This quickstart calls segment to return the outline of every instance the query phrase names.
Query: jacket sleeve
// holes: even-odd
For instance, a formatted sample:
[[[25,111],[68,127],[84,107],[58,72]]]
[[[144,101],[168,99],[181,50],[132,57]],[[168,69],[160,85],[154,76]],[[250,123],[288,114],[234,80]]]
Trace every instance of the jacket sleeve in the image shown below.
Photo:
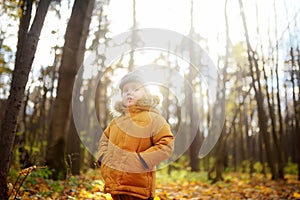
[[[97,158],[96,156],[97,160],[97,163],[100,167],[103,158],[106,153],[108,149],[109,136],[110,128],[110,124],[104,131],[100,139],[98,149]]]
[[[162,127],[161,127],[154,132],[152,138],[153,146],[146,150],[137,154],[142,163],[146,169],[151,169],[161,162],[171,157],[174,149],[174,137],[171,131],[170,126],[162,117],[157,120],[161,121],[158,123],[163,123]]]

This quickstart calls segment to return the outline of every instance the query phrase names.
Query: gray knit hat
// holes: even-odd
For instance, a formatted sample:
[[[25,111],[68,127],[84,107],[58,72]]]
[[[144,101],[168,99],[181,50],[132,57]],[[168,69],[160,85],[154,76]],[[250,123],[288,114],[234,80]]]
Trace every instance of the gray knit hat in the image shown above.
[[[122,91],[123,86],[127,83],[132,82],[137,82],[141,84],[142,84],[144,83],[144,79],[143,81],[142,76],[140,72],[138,71],[133,71],[131,72],[130,72],[124,76],[121,80],[119,84],[119,87]]]

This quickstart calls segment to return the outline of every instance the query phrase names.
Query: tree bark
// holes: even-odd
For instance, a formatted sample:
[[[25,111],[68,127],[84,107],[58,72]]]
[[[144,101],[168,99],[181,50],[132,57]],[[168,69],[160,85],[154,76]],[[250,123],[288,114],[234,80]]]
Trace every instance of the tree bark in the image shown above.
[[[267,113],[264,107],[264,98],[261,84],[260,79],[260,72],[258,66],[258,60],[254,57],[258,56],[255,54],[257,53],[252,50],[249,39],[248,30],[246,22],[242,0],[239,0],[240,10],[242,21],[244,28],[247,46],[247,51],[250,71],[254,90],[255,92],[255,97],[257,106],[258,116],[258,121],[260,130],[260,134],[262,134],[263,140],[265,144],[268,162],[272,176],[272,179],[276,179],[277,177],[274,161],[272,154],[271,144],[269,136],[267,124],[268,118],[266,113]]]
[[[48,8],[50,4],[50,0],[46,0],[40,1],[37,7],[36,14],[30,29],[29,30],[30,15],[31,17],[32,1],[28,0],[23,2],[27,10],[23,10],[23,15],[21,18],[19,32],[15,66],[13,73],[11,85],[10,94],[7,101],[7,105],[5,111],[4,119],[1,124],[0,141],[0,199],[8,199],[6,179],[9,171],[12,153],[16,130],[17,124],[17,120],[21,107],[24,96],[25,87],[27,83],[32,64],[36,50],[39,38],[41,32]]]
[[[81,141],[79,136],[77,133],[76,128],[74,122],[75,121],[71,119],[70,121],[68,137],[67,150],[68,160],[67,158],[68,166],[70,167],[72,175],[79,175],[80,173],[82,153],[81,146],[80,148]],[[70,114],[70,117],[72,117],[72,111]]]
[[[273,59],[275,63],[276,86],[276,92],[277,106],[278,120],[279,126],[278,139],[276,134],[274,140],[277,149],[278,167],[278,176],[280,179],[284,179],[284,175],[285,157],[285,153],[284,144],[286,140],[283,130],[283,122],[281,109],[281,105],[280,92],[279,94],[280,88],[279,82],[278,67],[279,52],[278,45],[279,47],[278,40],[276,42],[276,57],[277,58]],[[275,38],[278,38],[277,27],[277,18],[276,1],[274,0],[273,5],[274,9],[275,31]]]
[[[70,109],[70,115],[69,113],[70,122],[68,127],[68,131],[67,154],[67,162],[70,169],[70,172],[74,175],[79,175],[80,173],[81,161],[82,155],[81,146],[80,148],[81,141],[76,129],[76,128],[73,118],[72,120],[73,113],[73,109]],[[76,90],[76,91],[73,95],[75,98],[72,100],[76,101],[75,105],[80,105],[79,102],[80,96],[80,92]],[[80,82],[75,86],[78,87],[82,87],[82,82],[78,81]],[[76,74],[80,77],[84,76],[83,75],[83,69],[81,73]]]
[[[296,126],[296,132],[297,136],[296,141],[300,141],[300,96],[299,92],[298,93],[298,99],[296,107],[297,107],[297,110],[295,110]],[[300,82],[299,84],[300,76],[300,52],[299,47],[298,45],[296,49],[297,51],[297,67],[296,76],[298,80],[298,91],[299,91],[300,88]],[[297,162],[298,166],[298,180],[300,180],[300,145],[297,145],[298,158]]]
[[[298,60],[296,60],[296,56],[294,54],[294,49],[292,46],[290,50],[291,62],[291,79],[293,94],[293,106],[295,118],[295,126],[293,129],[295,136],[295,140],[298,141],[300,140],[300,104],[299,95],[297,99],[296,94],[297,94],[296,90],[296,87],[300,87],[300,84],[296,85],[297,84],[297,80],[295,80],[295,76],[296,78],[296,79],[300,80],[300,65],[299,56],[298,58]],[[297,153],[296,151],[296,156],[298,167],[298,180],[300,180],[300,145],[296,142],[295,142]],[[297,51],[298,55],[300,54],[298,47],[297,46]],[[297,67],[297,63],[298,65],[298,70]]]
[[[57,96],[54,104],[53,113],[53,118],[50,127],[46,157],[46,164],[55,171],[52,175],[53,179],[66,179],[66,161],[65,157],[66,153],[67,130],[72,94],[76,74],[83,61],[86,41],[88,35],[90,22],[95,0],[87,0],[83,1],[79,0],[75,0],[70,19],[67,28],[65,38],[65,44],[63,50],[61,65],[59,72],[59,76],[57,92]]]

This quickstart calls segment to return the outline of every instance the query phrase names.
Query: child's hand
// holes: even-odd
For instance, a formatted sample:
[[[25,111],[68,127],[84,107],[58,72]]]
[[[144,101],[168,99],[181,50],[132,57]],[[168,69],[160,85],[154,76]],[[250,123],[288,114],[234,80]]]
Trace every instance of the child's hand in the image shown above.
[[[103,155],[102,156],[101,155],[95,163],[97,167],[100,167],[102,163]]]
[[[97,162],[96,162],[98,167],[102,166],[101,165],[101,162],[98,158]]]
[[[139,158],[137,153],[135,152],[128,152],[127,158],[124,164],[124,171],[132,173],[139,173],[146,172],[147,170],[144,166],[140,159]]]

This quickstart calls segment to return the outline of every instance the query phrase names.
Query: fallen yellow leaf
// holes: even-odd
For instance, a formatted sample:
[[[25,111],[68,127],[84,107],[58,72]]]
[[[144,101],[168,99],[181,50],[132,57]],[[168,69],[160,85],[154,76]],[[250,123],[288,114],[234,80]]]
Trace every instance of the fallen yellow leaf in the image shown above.
[[[105,195],[106,200],[113,200],[110,194],[108,193],[106,194]]]
[[[300,193],[294,192],[293,195],[294,198],[299,199],[300,199]]]

